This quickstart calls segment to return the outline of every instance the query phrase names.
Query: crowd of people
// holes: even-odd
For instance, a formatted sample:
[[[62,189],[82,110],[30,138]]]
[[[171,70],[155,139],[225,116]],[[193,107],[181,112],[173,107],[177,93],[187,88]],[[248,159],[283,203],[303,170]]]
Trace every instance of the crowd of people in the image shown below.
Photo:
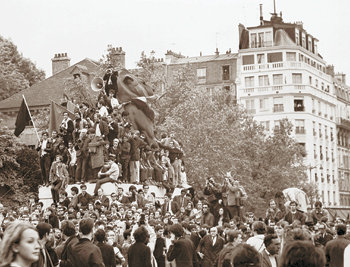
[[[294,201],[280,203],[279,194],[271,200],[263,218],[256,218],[252,212],[232,216],[229,206],[225,205],[222,197],[216,202],[210,201],[211,195],[206,195],[202,198],[196,198],[197,194],[192,189],[182,189],[181,194],[173,197],[167,192],[163,204],[156,200],[146,184],[138,192],[133,184],[126,194],[121,187],[109,197],[103,194],[102,188],[98,189],[96,198],[86,192],[86,185],[82,184],[80,188],[72,187],[72,199],[67,198],[67,194],[60,193],[59,201],[44,209],[41,202],[32,198],[29,203],[16,210],[0,205],[1,240],[0,245],[0,266],[101,266],[160,267],[179,266],[188,267],[257,266],[261,267],[280,266],[284,267],[301,266],[349,266],[350,252],[350,226],[340,219],[332,221],[320,201],[316,202],[315,209],[307,213],[298,210],[298,204]],[[212,181],[208,182],[204,192],[209,192]]]
[[[85,103],[74,103],[75,119],[71,119],[66,111],[58,131],[44,132],[37,148],[40,158],[43,185],[51,187],[52,203],[48,208],[38,199],[32,197],[29,202],[17,209],[0,205],[0,266],[25,267],[29,266],[50,267],[58,266],[67,267],[99,266],[112,267],[120,266],[139,267],[220,267],[225,266],[293,267],[350,266],[350,226],[340,219],[332,220],[320,201],[315,203],[315,209],[310,212],[299,211],[297,201],[286,201],[282,192],[277,194],[271,200],[264,216],[256,217],[253,212],[245,211],[245,202],[248,196],[243,186],[228,172],[219,184],[213,177],[208,177],[201,193],[187,185],[183,148],[173,133],[156,135],[157,144],[149,145],[143,133],[134,128],[128,119],[129,115],[115,97],[115,73],[111,69],[105,76],[105,92],[101,94],[95,108]],[[164,187],[167,191],[163,199],[157,198],[150,185]],[[106,195],[101,185],[105,183],[114,183],[116,190],[110,195]],[[96,182],[93,194],[87,192],[87,182]],[[180,195],[173,194],[175,187],[182,187]],[[126,193],[120,183],[130,183]],[[68,191],[67,184],[75,184]]]

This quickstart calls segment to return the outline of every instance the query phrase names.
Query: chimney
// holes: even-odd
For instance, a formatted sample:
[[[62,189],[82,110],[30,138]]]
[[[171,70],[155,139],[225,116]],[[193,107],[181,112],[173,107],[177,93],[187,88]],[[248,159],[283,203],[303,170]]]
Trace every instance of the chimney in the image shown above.
[[[264,5],[260,4],[260,25],[263,25],[263,11],[262,6]]]
[[[219,51],[217,47],[215,52],[216,56],[219,56]]]
[[[123,47],[112,47],[110,51],[110,62],[112,66],[118,67],[125,68],[125,53],[122,48]]]
[[[52,75],[54,75],[70,67],[70,59],[67,55],[67,53],[61,53],[53,55],[55,57],[51,59],[52,61]]]

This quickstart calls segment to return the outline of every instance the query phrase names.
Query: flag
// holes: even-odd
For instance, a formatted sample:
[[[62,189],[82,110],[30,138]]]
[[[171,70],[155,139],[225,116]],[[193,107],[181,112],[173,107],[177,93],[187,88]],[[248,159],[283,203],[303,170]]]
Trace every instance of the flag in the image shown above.
[[[23,132],[26,126],[30,125],[31,117],[27,106],[24,99],[23,99],[17,116],[15,125],[16,127],[14,133],[17,137]]]
[[[71,112],[66,108],[58,104],[51,100],[50,109],[49,131],[50,137],[52,132],[54,130],[56,130],[58,133],[62,121],[63,119],[63,113],[66,112],[68,113],[69,119],[70,117],[73,121],[75,118],[75,117],[73,113]]]

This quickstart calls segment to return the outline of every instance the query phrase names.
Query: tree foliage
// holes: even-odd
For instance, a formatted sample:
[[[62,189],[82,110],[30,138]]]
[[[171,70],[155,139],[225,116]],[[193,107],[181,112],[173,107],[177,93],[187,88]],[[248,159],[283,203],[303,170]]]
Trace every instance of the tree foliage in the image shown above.
[[[29,148],[25,145],[19,142],[12,133],[5,129],[0,128],[0,202],[10,204],[10,206],[23,204],[28,200],[30,196],[37,195],[38,191],[38,186],[41,181],[41,176],[38,156],[37,152]]]
[[[43,70],[39,70],[32,61],[28,59],[23,57],[23,55],[19,53],[16,46],[11,41],[4,38],[0,35],[0,100],[7,98],[16,93],[29,87],[38,82],[45,79],[45,74]]]
[[[154,106],[158,115],[157,130],[168,132],[173,131],[176,135],[176,139],[182,143],[185,153],[185,161],[188,178],[195,188],[202,189],[206,178],[210,176],[215,177],[218,182],[223,182],[224,173],[231,172],[234,177],[238,179],[245,188],[249,196],[247,205],[249,210],[265,210],[267,202],[277,192],[289,187],[304,188],[307,180],[306,169],[303,164],[304,148],[300,146],[292,136],[292,124],[286,120],[281,121],[280,128],[271,135],[250,116],[246,112],[244,108],[238,105],[233,105],[225,91],[215,92],[210,95],[205,91],[195,86],[194,72],[190,65],[184,65],[175,71],[170,82],[166,80],[161,81],[166,85],[166,93]],[[150,78],[158,76],[152,72],[158,70],[152,67],[153,62],[142,55],[139,64],[142,68],[141,73],[148,74]]]

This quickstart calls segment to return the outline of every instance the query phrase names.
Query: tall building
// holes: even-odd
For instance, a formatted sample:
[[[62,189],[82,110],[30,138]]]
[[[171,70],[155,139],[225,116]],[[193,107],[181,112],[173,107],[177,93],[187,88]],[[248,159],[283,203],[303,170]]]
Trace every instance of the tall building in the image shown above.
[[[271,133],[278,128],[282,119],[286,118],[293,123],[295,139],[306,149],[305,163],[308,168],[309,180],[317,184],[321,200],[326,207],[332,207],[339,206],[340,202],[339,197],[337,155],[337,144],[336,140],[337,132],[336,114],[337,98],[334,87],[332,72],[318,51],[318,39],[307,32],[301,22],[293,23],[285,23],[280,15],[273,13],[270,20],[264,20],[261,7],[260,25],[246,28],[240,24],[239,29],[240,38],[239,42],[238,65],[237,99],[254,117],[258,121]]]
[[[340,206],[350,206],[350,87],[346,86],[345,81],[345,74],[336,74],[334,81],[335,92],[338,101],[336,110],[336,114],[337,146],[338,146],[337,151],[338,156],[337,160],[338,174],[338,179],[340,199]]]

